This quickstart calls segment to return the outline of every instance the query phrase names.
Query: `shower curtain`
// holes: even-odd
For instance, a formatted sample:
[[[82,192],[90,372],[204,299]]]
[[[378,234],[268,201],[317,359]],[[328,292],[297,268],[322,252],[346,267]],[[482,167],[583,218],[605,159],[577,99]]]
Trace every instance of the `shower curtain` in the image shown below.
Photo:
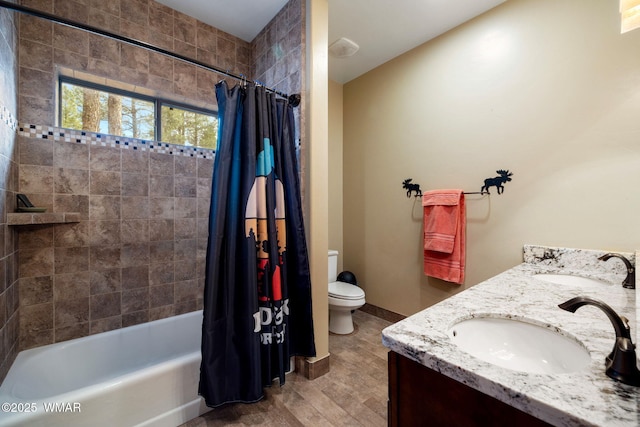
[[[233,402],[254,402],[263,398],[263,389],[277,379],[281,386],[285,381],[285,373],[290,370],[290,355],[315,356],[312,314],[309,263],[304,230],[295,144],[293,108],[288,102],[252,84],[230,88],[223,80],[215,86],[218,105],[219,132],[213,174],[204,296],[204,316],[202,330],[202,356],[199,391],[210,408]]]

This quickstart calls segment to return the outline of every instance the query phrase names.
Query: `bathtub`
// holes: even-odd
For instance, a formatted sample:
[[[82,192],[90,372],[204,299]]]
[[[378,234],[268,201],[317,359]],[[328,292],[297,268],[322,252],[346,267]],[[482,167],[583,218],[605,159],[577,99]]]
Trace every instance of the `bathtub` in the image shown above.
[[[199,377],[202,310],[151,322],[23,351],[19,353],[0,388],[0,426],[149,426],[163,426],[174,427],[210,410],[197,392]]]

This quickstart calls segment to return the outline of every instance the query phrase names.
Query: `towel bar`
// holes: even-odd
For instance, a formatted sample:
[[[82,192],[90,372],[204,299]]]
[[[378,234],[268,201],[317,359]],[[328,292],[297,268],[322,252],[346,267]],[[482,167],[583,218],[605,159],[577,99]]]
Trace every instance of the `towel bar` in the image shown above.
[[[478,194],[482,195],[486,194],[490,195],[489,187],[495,186],[498,194],[502,194],[504,192],[504,188],[503,184],[512,180],[513,173],[509,172],[509,170],[497,170],[496,172],[500,176],[485,179],[480,192],[462,192],[466,195]],[[411,193],[415,191],[414,197],[422,197],[422,192],[420,188],[420,185],[412,182],[412,178],[408,178],[402,182],[403,189],[407,190],[406,194],[408,198],[411,197]]]

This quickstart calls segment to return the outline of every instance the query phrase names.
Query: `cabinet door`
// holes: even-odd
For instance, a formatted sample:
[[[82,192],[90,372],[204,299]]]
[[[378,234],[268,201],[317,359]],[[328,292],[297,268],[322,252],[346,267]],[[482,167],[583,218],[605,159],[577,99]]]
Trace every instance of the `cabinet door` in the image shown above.
[[[394,352],[390,351],[388,355],[389,383],[388,421],[389,427],[423,426],[427,427],[499,426],[517,427],[534,426],[548,426],[550,425],[536,418],[472,388],[437,372]]]

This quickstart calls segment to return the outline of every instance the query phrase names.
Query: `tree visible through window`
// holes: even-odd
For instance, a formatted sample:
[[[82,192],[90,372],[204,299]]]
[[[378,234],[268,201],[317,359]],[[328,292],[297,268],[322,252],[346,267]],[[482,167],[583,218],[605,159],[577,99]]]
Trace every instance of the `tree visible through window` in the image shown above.
[[[193,107],[170,103],[164,100],[147,97],[101,86],[64,79],[60,85],[60,127],[148,140],[157,140],[175,144],[215,149],[218,129],[217,117],[214,112]]]
[[[214,149],[216,145],[218,125],[217,118],[213,116],[191,111],[168,105],[162,105],[161,109],[163,141],[176,144]]]

